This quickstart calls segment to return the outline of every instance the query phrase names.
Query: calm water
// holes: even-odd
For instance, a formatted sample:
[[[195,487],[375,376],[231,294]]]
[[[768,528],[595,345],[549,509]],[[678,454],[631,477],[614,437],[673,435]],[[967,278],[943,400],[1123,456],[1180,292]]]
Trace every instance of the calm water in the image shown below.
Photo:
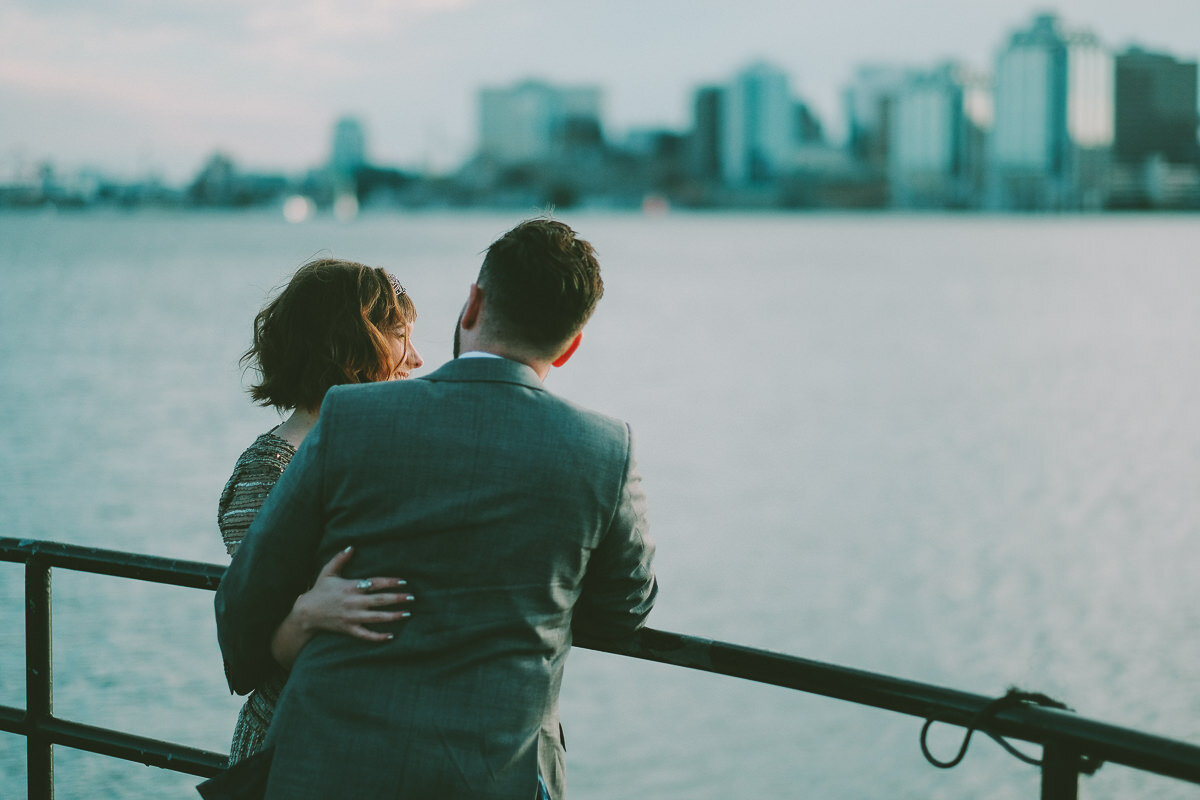
[[[551,389],[633,423],[650,500],[663,594],[650,624],[992,695],[1013,684],[1054,695],[1090,716],[1200,743],[1200,581],[1200,220],[1194,217],[1077,219],[812,216],[565,216],[599,247],[609,289],[576,360],[551,378]],[[216,497],[238,453],[276,417],[247,403],[236,362],[263,296],[309,256],[324,252],[390,267],[420,306],[416,340],[431,369],[449,356],[451,325],[486,244],[517,220],[514,216],[389,216],[291,226],[272,216],[8,216],[0,216],[0,511],[4,534],[224,562],[215,522]],[[919,755],[918,720],[776,689],[577,650],[571,657],[562,702],[573,798],[1035,798],[1038,775],[981,737],[957,770],[935,771]],[[225,690],[207,593],[59,572],[55,576],[56,712],[64,717],[224,751],[238,704]],[[58,798],[188,798],[196,779],[59,749]],[[0,564],[0,703],[23,707],[21,570]],[[1085,798],[1200,798],[1200,788],[1107,766],[1081,786]],[[24,796],[24,740],[0,732],[0,798]],[[958,745],[954,729],[935,729],[931,746],[946,758]]]

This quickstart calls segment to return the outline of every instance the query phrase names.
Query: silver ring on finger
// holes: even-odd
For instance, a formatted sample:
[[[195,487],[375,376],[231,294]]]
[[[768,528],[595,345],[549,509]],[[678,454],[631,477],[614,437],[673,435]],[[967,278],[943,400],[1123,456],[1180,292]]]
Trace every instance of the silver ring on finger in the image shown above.
[[[365,592],[370,590],[372,587],[372,580],[368,578],[364,578],[357,581],[355,587],[360,590]]]

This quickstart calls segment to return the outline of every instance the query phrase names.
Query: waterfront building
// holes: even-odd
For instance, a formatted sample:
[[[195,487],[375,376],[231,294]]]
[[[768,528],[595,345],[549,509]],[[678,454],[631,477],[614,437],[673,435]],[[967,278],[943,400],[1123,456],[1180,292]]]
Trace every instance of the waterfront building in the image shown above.
[[[603,143],[601,119],[601,90],[594,86],[559,87],[536,81],[526,81],[507,88],[484,88],[479,95],[479,155],[494,164],[504,166],[542,163],[560,156],[567,150],[600,147]]]
[[[990,203],[1002,209],[1092,209],[1104,206],[1113,137],[1113,64],[1111,55],[1092,32],[1065,30],[1056,15],[1037,16],[1030,28],[1015,32],[997,58],[995,80],[995,118],[988,160]]]
[[[794,103],[793,110],[794,139],[799,146],[822,144],[825,140],[823,125],[813,109],[805,101],[799,100]]]
[[[795,104],[790,92],[788,78],[784,72],[764,61],[748,67],[738,74],[723,93],[721,136],[721,172],[723,181],[730,186],[744,186],[767,183],[786,174],[790,169],[796,148]]]
[[[235,203],[237,170],[231,157],[221,152],[216,152],[208,158],[188,188],[188,196],[191,203],[198,206],[229,206]]]
[[[1197,61],[1181,61],[1169,55],[1154,53],[1138,48],[1131,48],[1115,58],[1115,113],[1113,187],[1109,204],[1120,207],[1163,207],[1197,205],[1200,201],[1200,147],[1197,141],[1198,114],[1197,107]]]
[[[1195,164],[1200,158],[1200,147],[1197,140],[1198,115],[1197,110],[1197,61],[1180,61],[1169,55],[1153,53],[1134,47],[1115,58],[1115,125],[1114,158],[1119,163],[1138,164],[1157,156],[1172,164]]]
[[[718,182],[721,174],[723,89],[715,86],[706,86],[696,90],[693,97],[693,123],[690,136],[690,164],[692,174],[701,181],[713,183]]]
[[[247,173],[239,169],[231,157],[218,151],[209,157],[186,190],[185,201],[194,207],[215,207],[246,208],[266,205],[277,202],[290,185],[288,179],[281,175]],[[145,196],[140,199],[153,201],[164,197],[151,186],[142,187]]]
[[[329,164],[331,171],[337,179],[352,179],[356,172],[368,163],[366,151],[366,138],[363,124],[356,118],[347,116],[339,119],[334,126]]]
[[[675,197],[690,201],[694,200],[695,191],[692,185],[690,138],[675,130],[660,128],[636,128],[628,131],[617,149],[618,155],[612,159],[610,171],[613,181],[612,196],[622,198],[624,205],[636,207],[631,201],[637,197],[645,207],[645,201],[650,200],[650,205],[655,207],[669,198]]]
[[[908,77],[909,70],[893,65],[867,65],[858,68],[850,85],[844,92],[845,113],[848,125],[847,147],[851,157],[878,173],[884,172],[888,160],[891,107],[895,92]]]
[[[931,71],[911,71],[892,93],[889,103],[887,140],[889,144],[887,168],[893,206],[912,208],[969,208],[978,206],[984,187],[984,141],[992,116],[990,81],[958,64],[946,64]]]

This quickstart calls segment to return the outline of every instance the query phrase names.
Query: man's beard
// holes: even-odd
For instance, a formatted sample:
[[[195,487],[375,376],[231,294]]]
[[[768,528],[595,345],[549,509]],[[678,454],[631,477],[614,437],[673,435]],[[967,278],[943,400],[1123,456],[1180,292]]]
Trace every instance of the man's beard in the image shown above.
[[[453,337],[453,349],[452,347],[453,358],[458,358],[460,354],[460,337],[461,323],[463,315],[461,311],[458,320],[455,326]]]

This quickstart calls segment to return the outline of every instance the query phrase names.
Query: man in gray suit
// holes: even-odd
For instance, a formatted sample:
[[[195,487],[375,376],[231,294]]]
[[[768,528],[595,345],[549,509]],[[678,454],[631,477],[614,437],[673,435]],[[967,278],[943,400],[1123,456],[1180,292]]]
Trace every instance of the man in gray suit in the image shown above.
[[[604,288],[592,247],[561,222],[535,219],[518,226],[491,245],[460,317],[455,336],[455,359],[426,377],[409,381],[340,387],[329,391],[314,428],[260,511],[216,594],[218,633],[232,688],[251,690],[271,664],[269,642],[273,631],[330,556],[352,544],[356,551],[347,576],[403,575],[416,601],[410,621],[377,626],[394,636],[382,644],[331,634],[318,635],[302,650],[285,687],[267,741],[274,751],[267,796],[276,800],[408,798],[415,800],[528,800],[564,797],[563,746],[556,702],[573,631],[599,638],[624,638],[642,626],[657,594],[642,491],[627,425],[556,398],[541,385],[552,365],[561,366],[573,352]]]

